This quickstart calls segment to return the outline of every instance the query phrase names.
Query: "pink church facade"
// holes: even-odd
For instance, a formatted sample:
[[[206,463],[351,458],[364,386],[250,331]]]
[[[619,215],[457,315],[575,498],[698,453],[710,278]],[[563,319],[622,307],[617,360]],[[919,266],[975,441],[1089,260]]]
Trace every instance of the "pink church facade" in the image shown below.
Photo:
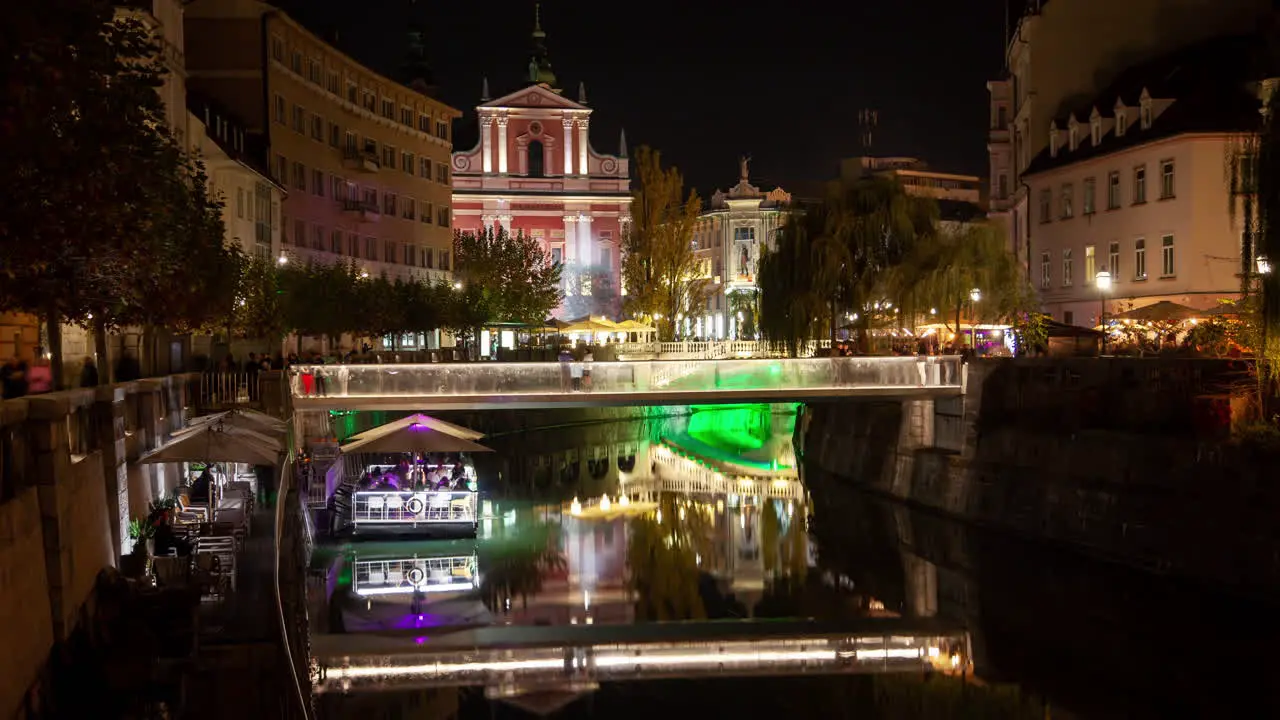
[[[501,226],[513,234],[522,233],[538,240],[555,261],[563,263],[566,299],[557,315],[573,315],[576,308],[592,308],[590,312],[617,314],[619,307],[622,240],[630,220],[630,180],[624,137],[617,155],[604,154],[592,148],[589,133],[592,110],[585,104],[580,87],[578,102],[566,98],[548,82],[538,82],[503,97],[483,102],[476,108],[481,138],[473,149],[452,154],[454,229],[463,232]],[[590,303],[575,302],[575,296],[593,296]]]

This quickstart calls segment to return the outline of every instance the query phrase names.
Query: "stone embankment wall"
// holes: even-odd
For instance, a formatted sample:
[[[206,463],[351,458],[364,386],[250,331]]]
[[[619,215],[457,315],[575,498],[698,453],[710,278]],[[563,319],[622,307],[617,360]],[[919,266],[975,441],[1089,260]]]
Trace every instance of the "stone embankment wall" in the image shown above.
[[[1222,437],[1204,419],[1205,396],[1222,397],[1245,392],[1249,380],[1227,361],[1095,359],[1070,360],[1005,360],[973,363],[964,399],[898,403],[880,402],[821,404],[807,408],[799,433],[805,458],[817,467],[872,490],[969,520],[1085,549],[1121,561],[1265,594],[1280,588],[1280,536],[1273,518],[1280,507],[1280,455]]]
[[[4,622],[4,652],[0,654],[0,717],[10,717],[23,706],[27,692],[38,681],[53,648],[93,615],[93,591],[100,571],[118,565],[121,553],[130,551],[127,529],[129,519],[145,517],[150,502],[182,482],[179,464],[135,464],[134,459],[163,443],[197,411],[200,398],[198,375],[174,375],[102,387],[71,390],[0,402],[0,617]],[[263,374],[264,395],[274,400],[281,392],[279,372]]]

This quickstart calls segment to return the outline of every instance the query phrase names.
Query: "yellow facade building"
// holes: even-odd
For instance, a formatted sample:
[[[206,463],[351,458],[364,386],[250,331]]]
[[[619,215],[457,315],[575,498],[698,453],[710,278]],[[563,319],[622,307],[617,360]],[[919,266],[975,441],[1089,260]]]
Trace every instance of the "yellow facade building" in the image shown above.
[[[246,123],[249,146],[261,155],[274,179],[289,190],[281,210],[282,256],[291,262],[354,262],[365,272],[394,279],[447,280],[452,266],[451,192],[451,127],[460,112],[424,94],[424,85],[405,86],[373,72],[328,45],[284,13],[252,0],[197,0],[185,7],[188,93],[215,101]]]

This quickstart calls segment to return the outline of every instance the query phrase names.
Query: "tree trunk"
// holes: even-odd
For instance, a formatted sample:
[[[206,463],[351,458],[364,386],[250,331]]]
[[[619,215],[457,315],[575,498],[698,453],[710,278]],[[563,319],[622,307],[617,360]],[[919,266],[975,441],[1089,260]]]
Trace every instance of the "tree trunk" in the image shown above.
[[[830,343],[829,354],[832,358],[837,356],[837,349],[836,336],[837,332],[836,311],[836,302],[834,296],[830,302]]]
[[[964,342],[963,337],[963,332],[961,322],[961,316],[963,307],[963,303],[962,301],[957,304],[955,318],[956,316],[956,323],[955,328],[956,338],[963,347]]]
[[[47,325],[47,330],[51,360],[52,385],[55,390],[63,390],[63,355],[61,325],[61,319],[60,314],[52,304],[45,309],[44,318]]]
[[[101,318],[95,318],[92,331],[94,336],[94,350],[99,373],[99,382],[103,385],[110,385],[112,381],[110,361],[108,355],[108,349],[105,319]]]

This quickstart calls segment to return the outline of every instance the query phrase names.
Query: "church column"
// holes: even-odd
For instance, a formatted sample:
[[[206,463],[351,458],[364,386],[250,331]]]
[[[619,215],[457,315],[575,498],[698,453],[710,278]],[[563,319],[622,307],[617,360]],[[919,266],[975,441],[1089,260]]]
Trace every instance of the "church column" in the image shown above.
[[[588,126],[589,122],[588,118],[584,117],[578,120],[578,149],[579,153],[578,174],[585,176],[589,174],[588,153]]]
[[[564,245],[564,263],[567,265],[575,261],[577,257],[577,230],[576,223],[578,219],[577,215],[566,214],[562,217],[565,224],[564,236],[565,240]]]
[[[587,214],[581,214],[578,218],[578,252],[579,264],[585,267],[594,265],[596,261],[596,254],[594,250],[591,232],[591,227],[592,217]]]
[[[493,169],[492,146],[492,131],[493,117],[483,117],[481,120],[481,138],[482,152],[483,172],[487,174],[492,173]]]
[[[574,120],[570,117],[565,117],[562,121],[564,132],[564,168],[563,175],[568,176],[573,175],[573,133],[572,135]]]
[[[498,128],[498,173],[505,174],[508,172],[507,143],[507,130],[508,118],[504,116],[497,118]]]

